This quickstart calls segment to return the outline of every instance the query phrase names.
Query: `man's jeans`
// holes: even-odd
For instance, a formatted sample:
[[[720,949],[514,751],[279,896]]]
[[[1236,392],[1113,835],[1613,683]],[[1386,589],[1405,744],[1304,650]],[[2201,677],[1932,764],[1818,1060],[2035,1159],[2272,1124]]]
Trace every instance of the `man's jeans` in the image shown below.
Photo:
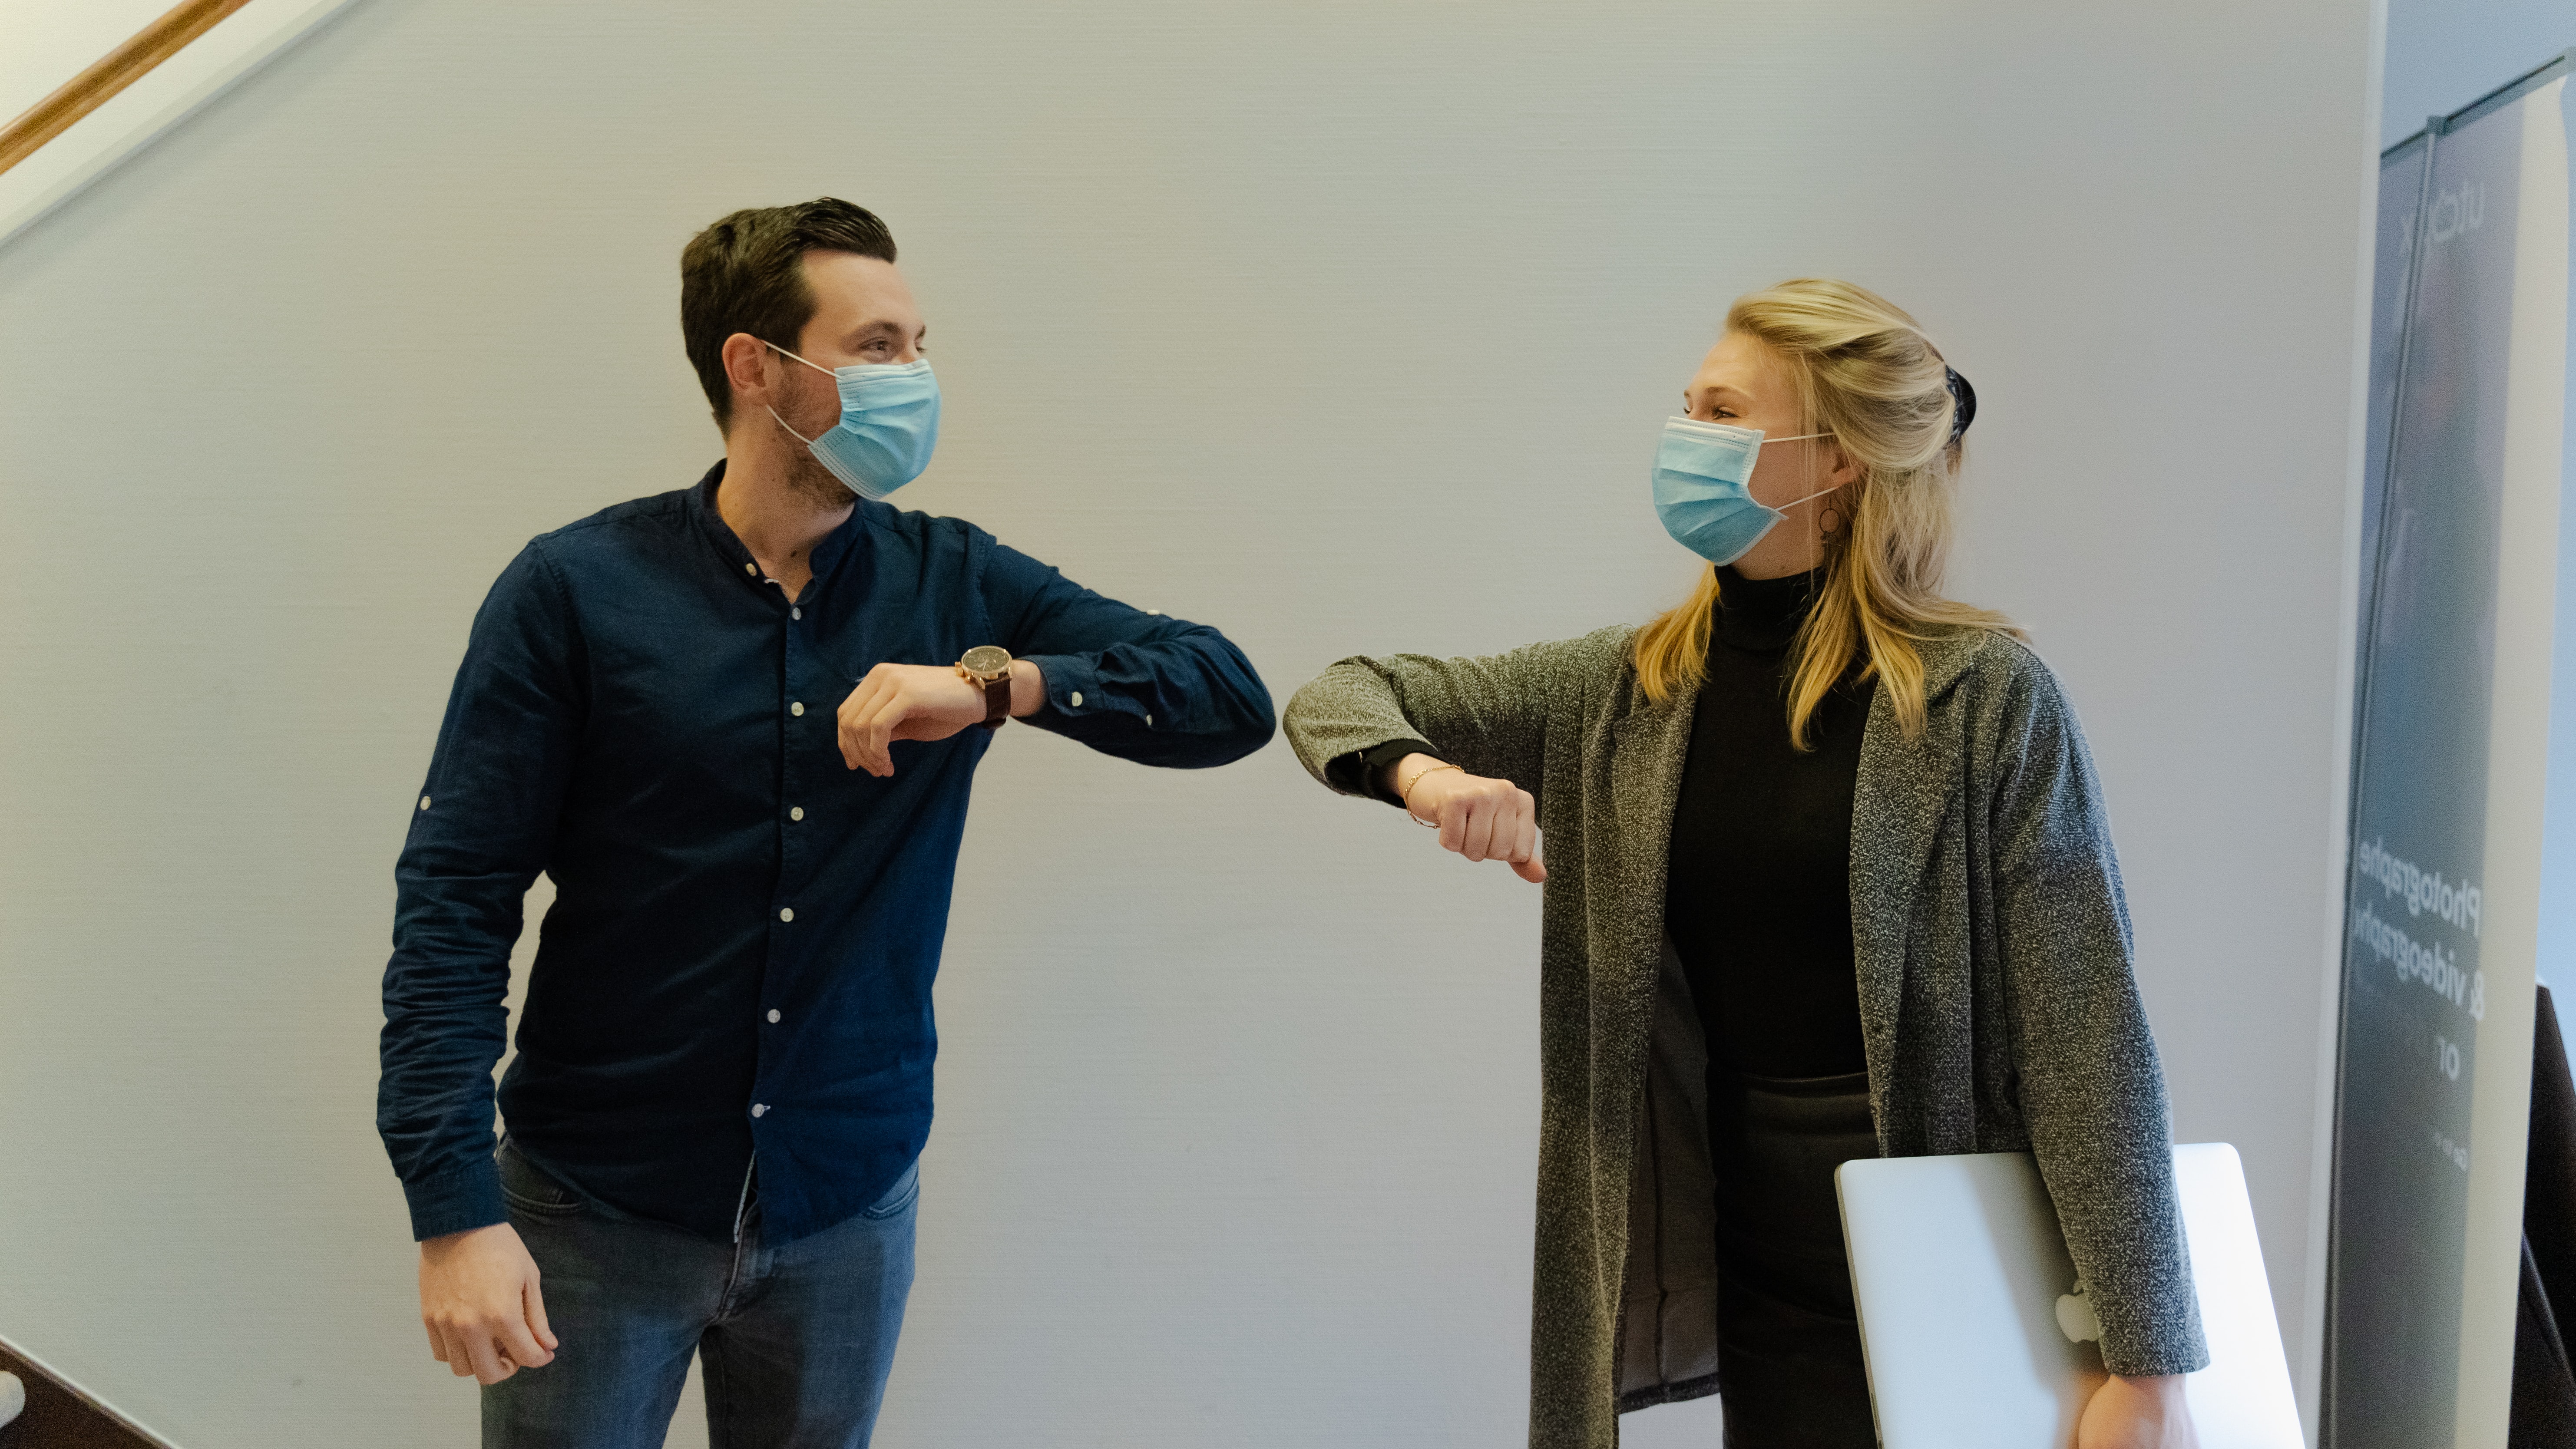
[[[865,1449],[882,1400],[913,1272],[917,1163],[882,1200],[845,1222],[777,1249],[759,1241],[756,1188],[739,1244],[719,1244],[588,1201],[535,1166],[505,1137],[496,1159],[511,1222],[539,1267],[546,1320],[560,1342],[552,1363],[523,1369],[481,1392],[484,1449],[660,1449],[695,1353],[700,1357],[711,1449]]]

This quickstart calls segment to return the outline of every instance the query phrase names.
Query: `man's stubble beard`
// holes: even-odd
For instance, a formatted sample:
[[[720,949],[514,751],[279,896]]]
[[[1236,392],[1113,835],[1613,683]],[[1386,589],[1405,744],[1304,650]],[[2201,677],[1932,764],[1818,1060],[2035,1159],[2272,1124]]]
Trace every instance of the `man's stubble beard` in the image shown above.
[[[813,454],[811,448],[787,432],[782,422],[780,431],[791,445],[786,480],[791,491],[813,502],[826,511],[836,511],[852,507],[859,496],[825,467]]]

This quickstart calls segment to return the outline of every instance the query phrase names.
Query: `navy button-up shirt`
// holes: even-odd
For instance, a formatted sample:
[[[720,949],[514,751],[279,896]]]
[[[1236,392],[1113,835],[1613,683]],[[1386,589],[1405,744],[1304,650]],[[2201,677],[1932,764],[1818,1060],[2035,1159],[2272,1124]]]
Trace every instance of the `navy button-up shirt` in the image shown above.
[[[895,742],[891,779],[847,769],[837,745],[837,707],[875,663],[950,664],[976,644],[999,644],[1043,671],[1047,705],[1022,720],[1131,761],[1184,768],[1223,765],[1259,749],[1275,727],[1269,694],[1242,653],[1212,628],[1140,611],[1081,587],[969,524],[864,501],[812,553],[813,580],[791,604],[717,513],[722,463],[694,488],[628,502],[532,541],[504,571],[477,615],[398,866],[394,951],[385,975],[378,1124],[422,1239],[506,1220],[494,1167],[491,1071],[504,1046],[510,952],[535,874],[554,880],[500,1107],[515,1142],[578,1191],[618,1211],[730,1240],[756,1149],[764,1238],[781,1244],[829,1227],[882,1197],[922,1149],[932,1115],[933,986],[974,767],[1001,732],[972,726],[941,742]]]

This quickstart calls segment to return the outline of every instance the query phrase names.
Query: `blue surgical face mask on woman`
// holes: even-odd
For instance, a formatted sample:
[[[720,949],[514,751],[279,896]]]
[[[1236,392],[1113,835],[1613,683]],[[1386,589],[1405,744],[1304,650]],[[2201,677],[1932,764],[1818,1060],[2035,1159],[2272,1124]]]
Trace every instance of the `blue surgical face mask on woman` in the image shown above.
[[[772,343],[779,353],[835,377],[842,408],[837,425],[812,439],[803,438],[771,408],[772,417],[838,479],[865,498],[876,502],[924,472],[935,448],[940,410],[940,392],[927,360],[904,364],[861,364],[828,370]]]
[[[1725,566],[1743,557],[1784,515],[1784,509],[1837,490],[1828,488],[1774,509],[1758,502],[1750,495],[1749,482],[1765,437],[1762,430],[1675,416],[1665,426],[1652,475],[1656,510],[1666,530],[1676,541],[1714,563]],[[1783,442],[1830,436],[1820,433],[1769,440]]]

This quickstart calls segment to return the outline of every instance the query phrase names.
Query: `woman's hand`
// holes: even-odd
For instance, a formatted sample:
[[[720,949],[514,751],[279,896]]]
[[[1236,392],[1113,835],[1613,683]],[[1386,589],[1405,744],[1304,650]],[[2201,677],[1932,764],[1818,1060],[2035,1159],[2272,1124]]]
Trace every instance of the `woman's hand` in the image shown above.
[[[2076,1449],[2198,1449],[2198,1442],[2187,1404],[2183,1376],[2126,1377],[2113,1375],[2094,1391],[2081,1416],[2076,1437]]]
[[[1474,776],[1429,756],[1415,752],[1393,765],[1388,781],[1417,821],[1437,824],[1439,845],[1472,861],[1506,860],[1520,877],[1535,884],[1546,880],[1533,796],[1507,780]]]

